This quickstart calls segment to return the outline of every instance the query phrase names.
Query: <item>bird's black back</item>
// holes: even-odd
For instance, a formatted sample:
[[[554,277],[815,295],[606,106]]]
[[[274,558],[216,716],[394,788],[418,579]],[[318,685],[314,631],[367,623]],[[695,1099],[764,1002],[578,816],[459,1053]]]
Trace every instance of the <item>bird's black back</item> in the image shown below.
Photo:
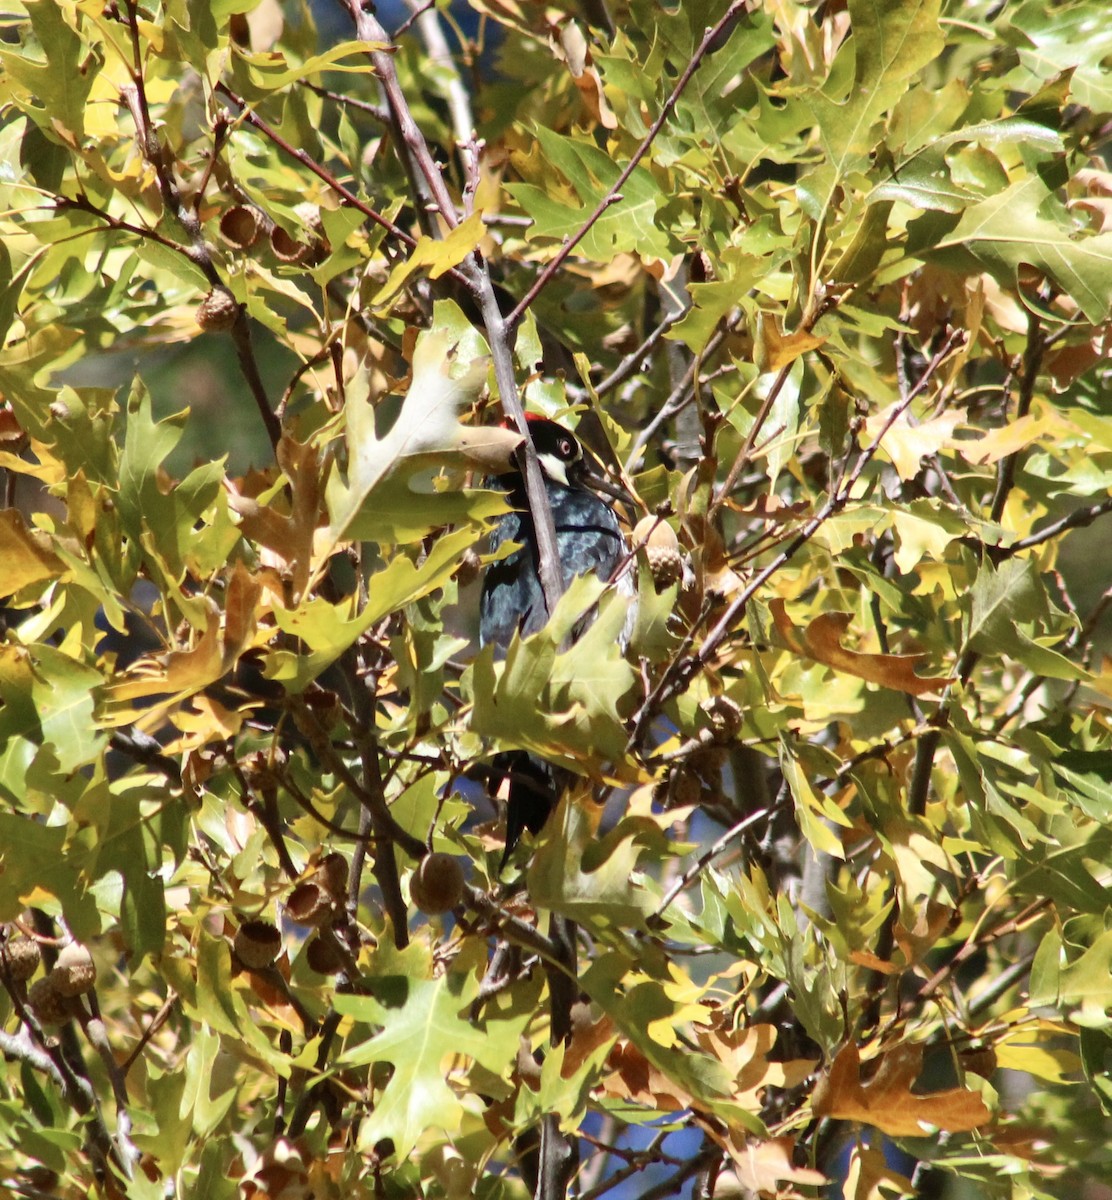
[[[508,541],[522,544],[507,557],[490,565],[485,574],[480,603],[480,642],[505,649],[518,629],[524,637],[538,631],[548,619],[540,577],[532,518],[525,505],[523,489],[517,476],[498,480],[510,493],[511,502],[522,507],[501,517],[490,539],[492,552]],[[552,511],[565,588],[575,576],[594,572],[604,579],[610,579],[624,555],[624,540],[617,517],[611,507],[592,492],[546,479],[546,487]]]
[[[499,478],[495,483],[506,491],[515,510],[502,516],[491,536],[491,551],[509,542],[520,543],[509,556],[491,564],[486,570],[480,600],[480,644],[495,646],[497,654],[504,654],[516,631],[525,637],[538,631],[549,619],[539,573],[539,556],[532,518],[525,499],[524,484],[519,474]],[[616,514],[602,499],[584,488],[567,486],[546,476],[545,484],[553,517],[565,588],[575,576],[595,572],[606,581],[612,577],[625,553],[624,539]],[[538,834],[556,803],[560,786],[553,766],[524,751],[507,751],[494,756],[491,784],[497,789],[503,779],[509,781],[506,839],[501,871],[525,829]]]

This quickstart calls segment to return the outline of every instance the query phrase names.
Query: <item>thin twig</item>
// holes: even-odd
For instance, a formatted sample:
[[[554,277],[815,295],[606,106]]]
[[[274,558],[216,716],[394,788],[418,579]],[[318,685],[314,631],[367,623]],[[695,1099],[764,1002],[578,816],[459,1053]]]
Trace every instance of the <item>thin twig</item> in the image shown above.
[[[1041,334],[1040,318],[1036,312],[1029,310],[1027,341],[1023,358],[1022,373],[1014,420],[1019,421],[1028,414],[1033,400],[1035,387],[1044,352],[1044,343]],[[989,522],[1000,522],[1006,502],[1014,482],[1015,474],[1023,449],[1017,449],[1003,458],[999,463],[996,488],[990,508]]]
[[[620,199],[621,190],[649,150],[670,116],[674,107],[693,76],[716,42],[747,7],[748,0],[734,0],[718,22],[708,28],[654,122],[618,177],[598,203],[591,214],[573,235],[566,240],[552,260],[548,263],[506,320],[508,325],[512,329],[529,309],[540,293],[552,280],[573,250],[609,208]]]
[[[217,269],[197,214],[183,199],[166,149],[160,142],[151,117],[144,81],[139,8],[135,0],[126,0],[128,16],[127,23],[132,45],[133,64],[129,68],[131,83],[121,89],[121,95],[132,116],[141,153],[154,172],[164,207],[176,220],[189,239],[189,257],[202,271],[211,288],[227,289]],[[281,436],[281,426],[271,407],[253,349],[250,327],[245,308],[237,304],[235,321],[230,332],[242,373],[255,402],[272,448],[276,449]]]
[[[352,96],[336,92],[306,80],[300,80],[300,84],[309,90],[322,97],[365,113],[384,126],[389,124],[389,113],[382,107]]]
[[[146,1025],[139,1039],[121,1065],[120,1069],[125,1077],[151,1040],[154,1035],[170,1016],[177,1002],[177,993],[171,993]]]
[[[522,452],[527,497],[539,549],[539,572],[548,611],[553,612],[564,589],[554,525],[540,466],[529,433],[515,377],[512,348],[512,325],[503,318],[488,270],[478,254],[473,251],[455,271],[479,305],[491,351],[494,374],[504,412],[525,439]],[[368,53],[382,85],[393,120],[409,156],[416,165],[442,219],[451,228],[457,224],[455,207],[440,171],[414,118],[398,79],[392,54],[379,48]],[[359,0],[346,0],[359,37],[370,44],[389,45],[388,34],[372,12],[365,9]]]
[[[651,922],[659,920],[670,905],[712,861],[746,830],[771,816],[773,808],[762,808],[748,815],[726,831],[686,869],[664,895],[649,920]]]
[[[753,595],[797,553],[826,521],[844,508],[865,468],[877,452],[884,437],[916,397],[926,388],[941,364],[964,336],[964,331],[954,330],[935,354],[919,382],[906,398],[893,406],[873,441],[858,457],[852,469],[845,472],[836,489],[777,556],[746,585],[730,604],[695,654],[689,657],[674,656],[652,695],[643,703],[636,717],[630,740],[631,747],[639,744],[658,705],[683,689],[694,674],[708,663],[721,642],[732,633],[734,623]]]
[[[1042,544],[1070,530],[1089,526],[1102,516],[1112,512],[1112,496],[1105,500],[1075,511],[1059,519],[1002,549],[1000,553],[1006,558],[1023,551]]]
[[[405,0],[411,11],[411,17],[425,45],[428,62],[443,72],[447,82],[447,103],[465,177],[477,173],[478,159],[477,152],[474,148],[475,127],[470,98],[456,65],[442,27],[439,14],[431,4],[412,0]]]
[[[793,364],[790,363],[781,368],[768,391],[755,417],[745,440],[729,470],[725,479],[710,504],[707,515],[708,521],[729,497],[743,468],[748,462],[752,454],[756,439],[789,377]]]
[[[417,240],[361,199],[304,151],[290,143],[251,108],[246,100],[222,83],[217,83],[217,90],[240,109],[240,116],[286,154],[308,169],[344,200],[362,214],[408,248],[414,249]]]
[[[603,379],[594,389],[597,397],[601,398],[619,386],[641,369],[642,363],[668,331],[682,319],[686,310],[669,313],[649,334],[636,349],[629,353],[608,376]]]
[[[546,962],[551,963],[557,961],[557,952],[551,941],[534,926],[504,911],[489,896],[470,885],[465,885],[464,902],[495,928],[500,936],[534,953]]]
[[[425,138],[415,121],[399,81],[392,53],[387,49],[392,41],[372,9],[363,5],[362,0],[347,0],[347,6],[356,28],[357,36],[372,47],[367,52],[386,98],[392,121],[427,185],[434,204],[442,220],[452,229],[458,223],[453,204],[439,167],[432,156]]]
[[[117,1062],[108,1038],[104,1024],[100,1017],[87,1018],[82,1011],[78,1018],[87,1039],[98,1055],[109,1079],[116,1105],[116,1125],[114,1140],[120,1161],[124,1163],[128,1178],[132,1178],[142,1156],[130,1137],[132,1125],[125,1076]],[[91,999],[96,1012],[95,995],[94,993]]]
[[[725,342],[729,323],[715,331],[700,354],[693,359],[683,377],[674,388],[658,411],[636,435],[625,464],[626,472],[632,471],[642,450],[666,422],[676,415],[694,399],[695,387],[702,364],[712,357]]]

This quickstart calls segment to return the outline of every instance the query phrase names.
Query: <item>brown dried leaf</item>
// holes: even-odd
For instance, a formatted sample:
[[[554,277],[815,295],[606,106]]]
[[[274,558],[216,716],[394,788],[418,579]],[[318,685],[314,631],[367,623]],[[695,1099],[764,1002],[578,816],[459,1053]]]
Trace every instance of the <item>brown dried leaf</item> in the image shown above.
[[[695,1105],[694,1097],[650,1063],[643,1053],[631,1042],[620,1038],[608,1056],[607,1064],[611,1072],[602,1082],[603,1095],[647,1105],[663,1112],[675,1112]]]
[[[882,1053],[877,1070],[868,1083],[862,1084],[860,1059],[857,1044],[849,1042],[839,1051],[827,1072],[819,1080],[813,1093],[812,1110],[816,1116],[855,1121],[872,1126],[894,1137],[923,1136],[931,1127],[952,1132],[970,1131],[988,1122],[992,1115],[982,1098],[970,1089],[956,1088],[925,1094],[915,1094],[910,1089],[921,1071],[923,1051],[922,1045],[902,1043]]]
[[[741,1131],[732,1131],[725,1146],[735,1163],[735,1174],[741,1186],[751,1192],[774,1195],[780,1200],[786,1200],[799,1194],[792,1189],[784,1189],[785,1184],[820,1186],[829,1181],[822,1172],[806,1167],[797,1167],[793,1163],[794,1138],[783,1137],[760,1141],[738,1139]]]
[[[601,80],[597,70],[593,65],[589,47],[583,32],[575,21],[568,21],[559,29],[558,40],[552,39],[552,46],[555,56],[566,64],[586,109],[594,121],[608,129],[617,128],[617,120],[605,97]]]
[[[277,448],[278,461],[289,483],[290,501],[288,513],[275,509],[276,498],[270,505],[261,505],[249,495],[242,494],[241,486],[226,479],[230,507],[241,517],[241,527],[246,537],[271,553],[266,564],[289,572],[292,578],[292,590],[295,600],[303,594],[309,580],[314,535],[323,515],[320,453],[317,447],[296,442],[284,434]]]
[[[561,1068],[561,1075],[564,1079],[572,1078],[594,1051],[615,1038],[615,1028],[610,1018],[603,1016],[597,1020],[586,1020],[574,1024],[571,1041],[567,1048]]]
[[[261,583],[238,561],[227,588],[226,618],[223,623],[221,611],[211,597],[203,597],[206,609],[206,629],[193,647],[141,659],[108,688],[108,699],[113,705],[143,697],[167,694],[169,699],[154,707],[167,707],[215,682],[231,669],[255,632],[258,601],[261,593]],[[134,713],[121,713],[121,721],[132,720]]]
[[[918,653],[906,655],[860,653],[842,647],[841,638],[851,622],[851,615],[844,613],[822,613],[811,621],[804,631],[794,626],[787,614],[784,600],[778,597],[769,602],[777,630],[790,648],[835,669],[876,684],[916,696],[944,688],[949,681],[943,677],[926,677],[916,674],[916,667],[926,661],[926,655]]]
[[[769,1058],[778,1036],[776,1027],[770,1024],[759,1024],[746,1029],[702,1026],[695,1029],[695,1041],[711,1057],[722,1063],[733,1077],[731,1098],[741,1107],[755,1112],[759,1110],[761,1094],[768,1087],[794,1087],[808,1076],[817,1065],[814,1059],[800,1059],[785,1061],[773,1061]]]

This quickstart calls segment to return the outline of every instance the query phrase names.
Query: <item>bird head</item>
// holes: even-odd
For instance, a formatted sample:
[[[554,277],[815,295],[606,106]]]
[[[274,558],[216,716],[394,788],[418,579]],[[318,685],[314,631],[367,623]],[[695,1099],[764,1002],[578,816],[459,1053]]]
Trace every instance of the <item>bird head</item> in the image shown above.
[[[546,477],[567,487],[579,486],[580,476],[586,468],[584,450],[577,437],[561,425],[547,418],[528,414],[528,427],[539,461]]]
[[[612,484],[603,474],[597,461],[573,433],[553,420],[533,414],[527,414],[528,427],[542,470],[548,479],[569,488],[587,488],[626,502],[630,499],[626,492]]]

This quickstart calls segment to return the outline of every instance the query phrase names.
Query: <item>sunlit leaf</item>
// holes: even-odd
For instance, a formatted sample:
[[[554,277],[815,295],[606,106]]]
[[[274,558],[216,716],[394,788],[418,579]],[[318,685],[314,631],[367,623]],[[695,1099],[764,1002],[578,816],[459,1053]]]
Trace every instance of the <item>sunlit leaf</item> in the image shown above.
[[[896,1137],[920,1137],[932,1128],[953,1132],[973,1130],[987,1123],[993,1115],[979,1094],[964,1087],[932,1092],[911,1092],[924,1063],[922,1045],[904,1042],[882,1053],[878,1067],[866,1083],[862,1081],[860,1057],[856,1043],[848,1042],[839,1052],[816,1088],[812,1108],[817,1116],[861,1122]]]

